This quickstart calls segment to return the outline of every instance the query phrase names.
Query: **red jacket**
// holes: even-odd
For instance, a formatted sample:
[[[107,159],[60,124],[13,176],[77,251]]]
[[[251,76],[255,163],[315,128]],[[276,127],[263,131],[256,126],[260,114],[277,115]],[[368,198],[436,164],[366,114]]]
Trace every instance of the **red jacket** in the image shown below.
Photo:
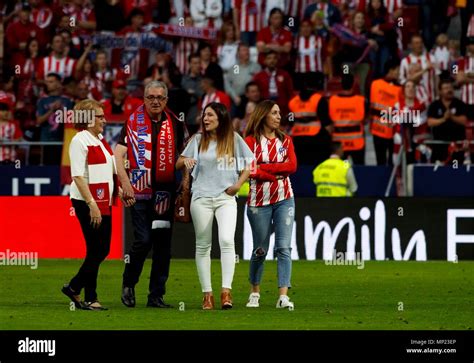
[[[293,83],[291,78],[289,74],[284,70],[278,69],[276,75],[276,81],[278,93],[278,97],[276,101],[280,108],[282,117],[286,116],[288,112],[288,104],[294,95],[293,87]],[[254,75],[254,80],[258,85],[263,99],[270,99],[269,92],[270,74],[268,70],[266,69]]]
[[[35,24],[30,21],[24,24],[19,21],[11,22],[7,27],[6,32],[6,37],[8,48],[11,53],[12,58],[11,59],[12,64],[18,64],[21,60],[21,55],[24,51],[19,48],[20,43],[26,42],[31,38],[36,38],[40,44],[40,48],[44,44],[42,34],[42,30]]]

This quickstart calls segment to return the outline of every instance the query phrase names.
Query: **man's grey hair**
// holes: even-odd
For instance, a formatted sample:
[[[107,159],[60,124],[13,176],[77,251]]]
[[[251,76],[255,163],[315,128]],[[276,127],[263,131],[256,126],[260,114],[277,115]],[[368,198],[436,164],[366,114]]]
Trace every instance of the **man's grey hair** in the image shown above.
[[[168,95],[168,89],[165,83],[160,81],[151,81],[145,86],[144,93],[145,98],[148,94],[149,89],[156,88],[160,88],[164,89],[164,96],[167,97]]]

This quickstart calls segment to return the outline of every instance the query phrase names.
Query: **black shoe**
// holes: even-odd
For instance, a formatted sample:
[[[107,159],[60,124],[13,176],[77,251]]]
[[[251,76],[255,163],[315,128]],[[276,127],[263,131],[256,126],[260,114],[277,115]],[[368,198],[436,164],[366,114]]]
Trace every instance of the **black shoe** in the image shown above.
[[[65,284],[60,291],[68,297],[70,298],[70,299],[74,304],[76,308],[81,309],[84,307],[84,302],[81,301],[80,295],[75,292],[70,288],[69,284]]]
[[[172,305],[164,303],[163,297],[157,297],[155,298],[149,298],[146,306],[148,307],[163,308],[172,308]]]
[[[121,300],[124,305],[128,307],[135,307],[136,302],[135,297],[135,293],[134,288],[123,286],[122,291],[122,295]]]
[[[103,306],[102,306],[98,300],[91,302],[85,302],[84,305],[83,310],[93,310],[98,311],[107,310],[109,309]]]

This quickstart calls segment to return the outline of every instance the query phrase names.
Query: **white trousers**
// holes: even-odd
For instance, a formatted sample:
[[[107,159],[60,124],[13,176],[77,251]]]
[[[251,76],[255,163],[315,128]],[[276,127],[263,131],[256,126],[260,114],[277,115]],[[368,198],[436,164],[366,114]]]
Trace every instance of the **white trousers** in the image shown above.
[[[211,275],[211,261],[212,231],[214,216],[218,224],[218,236],[221,253],[222,283],[222,287],[231,289],[235,267],[235,245],[234,240],[237,216],[237,207],[236,198],[224,193],[215,198],[203,197],[191,201],[190,210],[194,226],[196,237],[196,263],[199,279],[201,284],[202,292],[212,292]]]

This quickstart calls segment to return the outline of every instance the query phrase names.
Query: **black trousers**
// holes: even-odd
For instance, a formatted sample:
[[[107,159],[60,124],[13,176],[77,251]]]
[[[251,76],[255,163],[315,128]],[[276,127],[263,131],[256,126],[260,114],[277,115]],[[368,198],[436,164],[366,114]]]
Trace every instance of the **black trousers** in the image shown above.
[[[373,135],[374,147],[376,155],[377,165],[393,165],[392,154],[393,156],[393,139],[387,139],[383,138]]]
[[[109,253],[111,240],[111,216],[102,216],[102,221],[100,226],[96,229],[91,226],[90,210],[86,202],[74,199],[71,200],[77,217],[80,223],[81,227],[86,243],[86,257],[76,276],[73,277],[69,284],[72,290],[80,294],[83,287],[85,291],[85,301],[90,302],[97,300],[97,295],[96,291],[99,266]]]
[[[123,286],[130,287],[134,287],[138,282],[146,257],[152,249],[152,263],[149,286],[149,298],[162,297],[166,292],[166,284],[169,274],[171,255],[171,243],[174,212],[174,196],[172,196],[169,211],[164,215],[158,217],[154,209],[154,200],[137,200],[134,206],[130,208],[134,230],[134,235],[135,239],[128,254],[128,263],[126,263],[123,275]],[[152,228],[153,221],[158,222],[157,228]]]
[[[352,160],[355,165],[364,165],[365,163],[365,149],[360,149],[362,150],[358,150],[348,151],[344,152],[344,155],[347,159],[350,155],[352,159]]]

